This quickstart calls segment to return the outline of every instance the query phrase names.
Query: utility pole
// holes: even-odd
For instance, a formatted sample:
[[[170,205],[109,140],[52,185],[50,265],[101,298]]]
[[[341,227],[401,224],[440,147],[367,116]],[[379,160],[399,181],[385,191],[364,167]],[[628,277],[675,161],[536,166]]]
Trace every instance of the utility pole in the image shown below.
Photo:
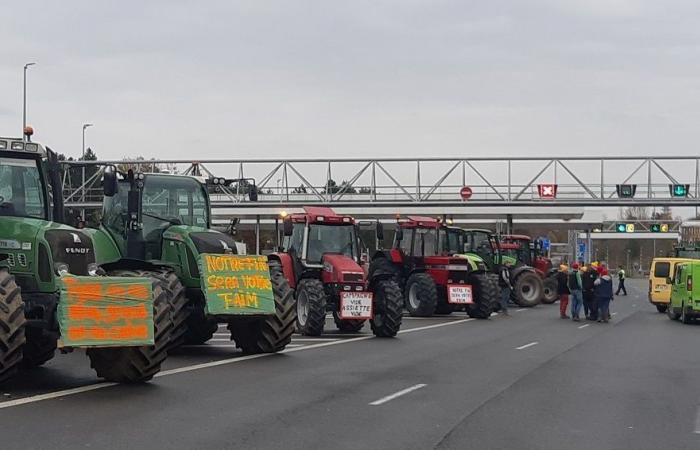
[[[22,136],[23,142],[26,142],[26,137],[24,132],[27,126],[26,121],[26,105],[27,83],[27,69],[31,66],[37,64],[33,62],[24,64],[23,75],[23,115],[22,132]]]

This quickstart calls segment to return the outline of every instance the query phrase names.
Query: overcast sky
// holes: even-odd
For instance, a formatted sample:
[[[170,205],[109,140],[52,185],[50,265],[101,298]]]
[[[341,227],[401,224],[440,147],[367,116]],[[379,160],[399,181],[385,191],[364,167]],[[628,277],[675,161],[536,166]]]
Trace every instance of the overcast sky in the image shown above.
[[[29,70],[28,122],[36,128],[36,139],[70,155],[79,155],[82,123],[93,122],[86,139],[102,159],[135,156],[178,158],[360,156],[568,155],[581,154],[649,155],[660,154],[697,155],[700,114],[700,3],[696,1],[574,0],[453,1],[427,0],[359,1],[224,1],[186,2],[167,0],[103,2],[71,1],[26,1],[3,4],[0,37],[0,135],[18,135],[21,129],[22,65],[29,60],[38,64]]]

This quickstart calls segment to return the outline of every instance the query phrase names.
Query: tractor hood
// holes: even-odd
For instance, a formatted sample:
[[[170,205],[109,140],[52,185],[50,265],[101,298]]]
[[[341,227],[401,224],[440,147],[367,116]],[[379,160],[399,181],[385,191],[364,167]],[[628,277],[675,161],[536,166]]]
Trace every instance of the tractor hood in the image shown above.
[[[163,237],[166,239],[178,241],[185,241],[189,240],[196,249],[198,253],[211,253],[216,254],[231,253],[236,254],[236,243],[232,237],[221,232],[200,227],[175,225],[168,228]]]
[[[324,254],[322,258],[323,268],[323,273],[322,277],[324,282],[331,283],[363,283],[365,279],[365,273],[362,267],[354,260],[347,256],[339,254]]]
[[[458,254],[453,256],[465,259],[469,262],[470,267],[472,271],[487,271],[487,265],[482,257],[476,254],[472,253],[468,253],[464,254]]]

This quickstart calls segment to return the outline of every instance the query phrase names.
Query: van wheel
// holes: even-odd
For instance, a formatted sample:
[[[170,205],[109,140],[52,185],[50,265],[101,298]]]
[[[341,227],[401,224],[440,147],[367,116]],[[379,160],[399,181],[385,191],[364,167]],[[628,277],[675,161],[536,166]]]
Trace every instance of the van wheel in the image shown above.
[[[669,319],[672,320],[678,320],[680,316],[679,314],[675,313],[672,304],[669,304],[666,312]]]
[[[656,305],[655,305],[657,310],[659,313],[663,313],[667,312],[668,306],[669,305],[662,305],[658,304]]]
[[[681,304],[681,310],[680,319],[683,324],[691,324],[693,320],[687,313],[686,310],[685,304]]]

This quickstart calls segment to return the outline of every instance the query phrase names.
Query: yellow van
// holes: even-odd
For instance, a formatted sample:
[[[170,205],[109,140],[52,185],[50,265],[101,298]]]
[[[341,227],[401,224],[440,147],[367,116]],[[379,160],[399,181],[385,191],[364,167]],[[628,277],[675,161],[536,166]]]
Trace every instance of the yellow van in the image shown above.
[[[683,258],[654,258],[651,265],[649,276],[649,288],[648,293],[650,303],[654,304],[660,313],[665,313],[670,302],[671,288],[673,284],[673,278],[675,271],[676,264],[692,261],[691,259]]]

